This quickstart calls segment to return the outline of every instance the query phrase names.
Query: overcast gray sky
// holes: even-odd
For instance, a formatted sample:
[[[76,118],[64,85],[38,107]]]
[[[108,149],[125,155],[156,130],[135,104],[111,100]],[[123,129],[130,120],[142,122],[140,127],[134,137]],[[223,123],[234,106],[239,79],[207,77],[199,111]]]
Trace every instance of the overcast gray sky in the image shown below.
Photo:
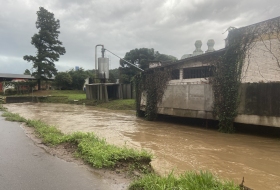
[[[62,56],[56,66],[59,71],[66,71],[77,66],[83,67],[85,69],[94,69],[94,49],[96,44],[104,44],[106,48],[124,58],[125,53],[136,48],[153,48],[161,53],[172,55],[180,59],[183,54],[192,53],[194,50],[194,44],[197,39],[202,40],[202,50],[207,50],[207,39],[214,39],[216,43],[214,48],[217,50],[224,47],[224,40],[227,35],[226,29],[231,26],[240,27],[252,24],[272,18],[280,16],[280,0],[0,0],[0,73],[11,73],[22,74],[25,69],[31,69],[32,65],[22,59],[23,55],[35,55],[36,51],[35,47],[30,44],[32,36],[39,31],[34,27],[37,17],[36,13],[40,6],[55,14],[56,19],[60,19],[61,33],[59,37],[66,49],[66,54]],[[106,56],[110,58],[110,69],[119,67],[119,59],[107,52]]]

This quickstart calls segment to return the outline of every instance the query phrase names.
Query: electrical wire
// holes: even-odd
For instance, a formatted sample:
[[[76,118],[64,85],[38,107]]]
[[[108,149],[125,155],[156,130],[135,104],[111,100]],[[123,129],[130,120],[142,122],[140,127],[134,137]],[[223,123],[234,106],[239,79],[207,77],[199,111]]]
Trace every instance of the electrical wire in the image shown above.
[[[138,69],[143,72],[144,70],[131,63],[124,59],[115,54],[109,50],[104,48],[104,50],[106,50],[117,57],[124,61],[130,65]]]

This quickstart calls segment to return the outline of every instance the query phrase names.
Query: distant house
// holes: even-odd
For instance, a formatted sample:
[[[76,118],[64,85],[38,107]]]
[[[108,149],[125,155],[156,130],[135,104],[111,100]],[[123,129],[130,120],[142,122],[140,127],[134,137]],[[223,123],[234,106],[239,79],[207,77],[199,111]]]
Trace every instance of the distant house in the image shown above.
[[[29,75],[19,74],[3,73],[0,73],[0,93],[3,92],[4,94],[7,89],[11,89],[14,87],[10,85],[5,85],[5,82],[12,81],[16,82],[32,80],[36,80],[33,76]],[[48,89],[49,87],[49,85],[47,84],[42,86],[42,89]],[[53,78],[47,80],[54,80],[54,76]],[[34,88],[37,89],[37,86]]]
[[[32,80],[36,79],[34,77],[30,75],[18,74],[2,73],[0,73],[0,92],[4,92],[4,94],[6,90],[11,89],[14,87],[10,85],[5,85],[5,82],[8,81],[23,81]]]

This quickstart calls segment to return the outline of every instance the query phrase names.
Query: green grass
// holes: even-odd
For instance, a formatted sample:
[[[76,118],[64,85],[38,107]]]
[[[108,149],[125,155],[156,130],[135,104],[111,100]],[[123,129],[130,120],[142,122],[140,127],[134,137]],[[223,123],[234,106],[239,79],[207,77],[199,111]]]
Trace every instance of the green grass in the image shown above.
[[[7,118],[5,119],[9,121],[26,122],[27,121],[26,119],[22,117],[18,114],[8,112],[4,109],[3,108],[4,114],[3,112],[2,116]]]
[[[122,99],[118,100],[114,100],[107,102],[99,104],[97,104],[97,107],[108,108],[106,109],[121,110],[135,110],[135,100],[133,99]]]
[[[43,91],[36,91],[32,95],[39,97],[36,99],[40,102],[47,103],[64,103],[81,104],[100,107],[109,109],[118,110],[135,110],[135,100],[133,99],[125,99],[111,100],[108,102],[92,100],[88,100],[87,101],[85,92],[81,90],[47,90]],[[32,94],[26,94],[28,95],[23,95],[25,96],[31,96]],[[79,101],[74,101],[74,100],[78,100]]]
[[[94,167],[99,168],[114,168],[118,162],[131,163],[135,163],[139,164],[148,165],[151,161],[152,155],[145,150],[139,151],[125,147],[120,147],[108,144],[104,139],[98,138],[95,134],[91,133],[85,133],[77,132],[70,135],[66,135],[64,134],[54,126],[51,126],[39,120],[27,120],[19,115],[5,111],[2,116],[6,117],[7,120],[12,121],[25,122],[27,126],[35,128],[35,131],[45,144],[50,145],[57,145],[63,143],[74,143],[77,147],[77,154],[88,163]]]
[[[198,173],[191,171],[183,174],[177,177],[176,178],[172,172],[167,176],[161,177],[155,174],[148,174],[141,178],[136,180],[129,185],[129,190],[239,190],[239,187],[231,181],[223,181],[219,179],[211,173],[207,171],[202,171]]]
[[[52,126],[49,125],[39,120],[27,120],[26,122],[27,126],[32,127],[34,127],[36,132],[41,139],[42,137],[43,143],[52,145],[56,145],[65,142],[65,135],[59,130],[56,127]]]
[[[86,99],[86,95],[84,91],[80,90],[50,90],[51,95],[54,96],[67,96],[69,100],[77,100]]]
[[[208,171],[201,171],[200,173],[192,172],[187,172],[176,177],[172,172],[166,176],[160,176],[152,172],[149,164],[153,156],[145,150],[139,151],[125,147],[119,147],[109,144],[103,139],[98,138],[94,133],[86,133],[78,132],[68,135],[64,134],[54,126],[51,126],[39,120],[27,120],[18,114],[11,113],[3,109],[4,113],[2,114],[7,120],[12,121],[24,122],[27,126],[35,128],[35,131],[45,144],[54,146],[63,143],[75,144],[77,148],[76,154],[92,166],[98,168],[114,168],[121,163],[128,164],[130,172],[139,171],[143,174],[146,174],[141,178],[137,179],[130,184],[129,190],[239,190],[239,187],[231,181],[224,181],[219,179]]]
[[[6,111],[6,108],[4,107],[3,106],[0,102],[0,111]]]
[[[136,163],[143,162],[150,163],[152,155],[146,151],[142,150],[143,151],[138,151],[125,147],[119,147],[109,144],[103,139],[98,138],[95,134],[91,133],[86,133],[76,132],[71,135],[67,136],[67,142],[73,142],[78,145],[78,153],[80,157],[81,157],[88,163],[96,168],[113,167],[119,162],[131,162]]]

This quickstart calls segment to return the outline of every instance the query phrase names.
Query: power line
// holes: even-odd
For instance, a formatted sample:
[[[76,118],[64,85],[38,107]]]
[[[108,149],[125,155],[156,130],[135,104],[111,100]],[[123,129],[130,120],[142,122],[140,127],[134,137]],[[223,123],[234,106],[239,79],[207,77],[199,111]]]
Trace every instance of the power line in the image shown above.
[[[124,59],[115,54],[107,49],[104,48],[104,50],[106,50],[117,57],[124,61],[130,65],[138,69],[143,72],[144,70],[131,63]]]

